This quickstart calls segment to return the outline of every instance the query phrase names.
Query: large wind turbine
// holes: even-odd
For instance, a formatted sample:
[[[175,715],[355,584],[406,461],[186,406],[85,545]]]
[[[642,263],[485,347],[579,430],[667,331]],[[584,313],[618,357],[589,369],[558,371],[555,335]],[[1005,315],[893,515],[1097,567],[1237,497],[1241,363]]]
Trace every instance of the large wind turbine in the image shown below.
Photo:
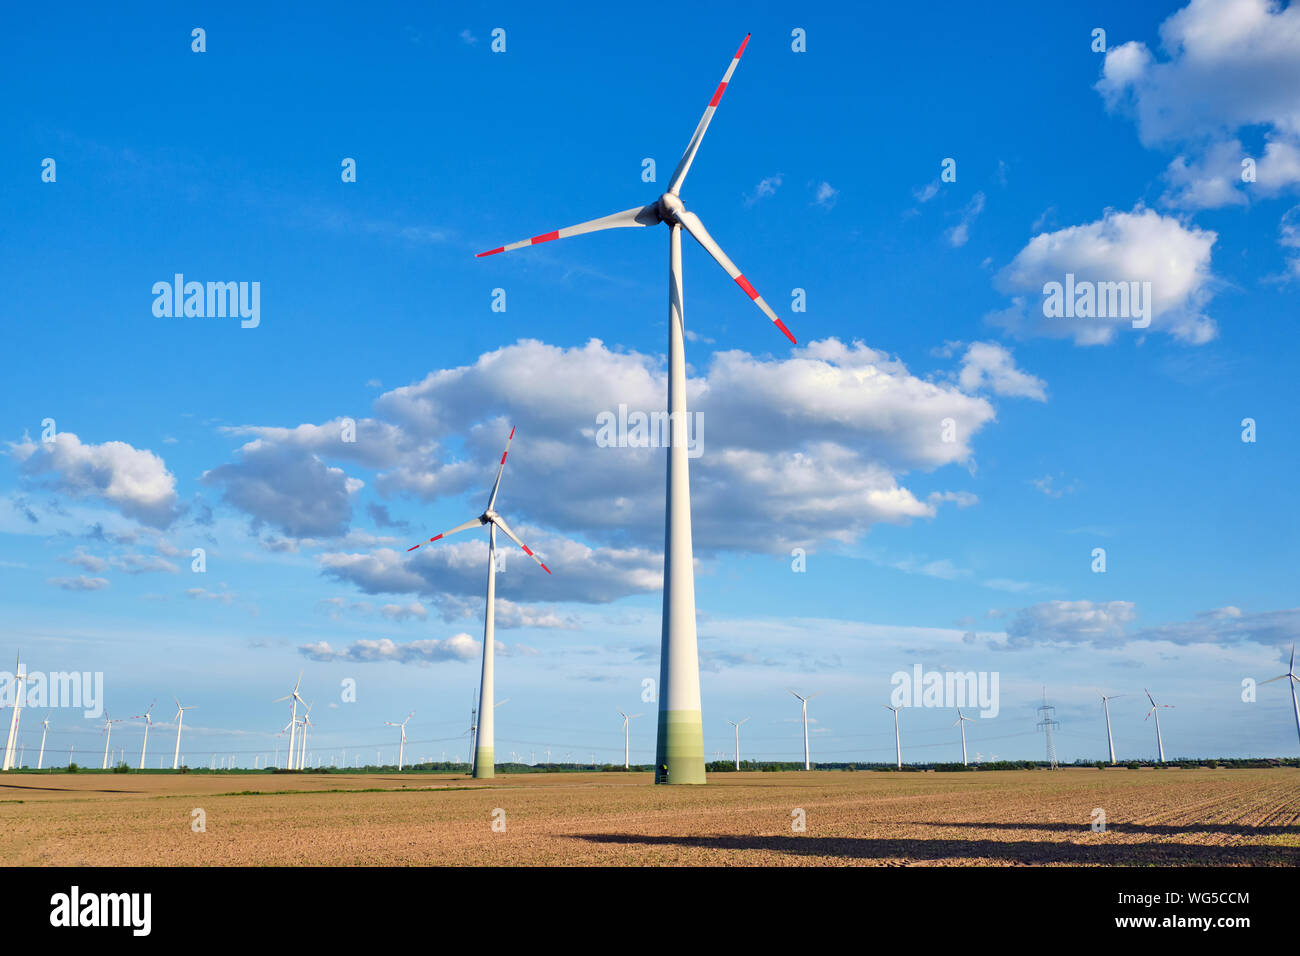
[[[1113,699],[1117,699],[1126,695],[1102,695],[1101,698],[1103,702],[1106,724],[1110,763],[1112,766],[1116,764],[1108,705],[1109,700]]]
[[[807,702],[820,694],[821,692],[805,697],[790,689],[790,692],[801,701],[804,745],[805,770],[811,770],[808,729]]]
[[[1144,694],[1145,692],[1152,706],[1145,719],[1149,719],[1154,713],[1155,717],[1155,724],[1157,735],[1159,762],[1164,763],[1165,758],[1159,720],[1158,709],[1162,707],[1171,709],[1174,705],[1158,705],[1154,700],[1148,691],[1144,689]]]
[[[404,751],[404,745],[406,741],[406,735],[405,730],[406,724],[413,715],[414,712],[410,712],[400,723],[390,722],[384,722],[389,726],[399,727],[400,731],[399,756],[399,762],[398,767],[400,773],[403,769]]]
[[[964,766],[968,765],[964,723],[973,720],[971,718],[964,716],[958,707],[957,712],[958,716],[956,721],[954,722],[954,726],[960,726],[961,730],[962,751],[963,763]]]
[[[106,736],[105,750],[102,767],[104,770],[108,769],[109,757],[109,747],[111,739],[111,727],[113,723],[122,722],[122,719],[110,719],[106,711],[104,712],[104,732]]]
[[[897,769],[901,770],[901,739],[899,733],[899,713],[900,707],[894,707],[887,705],[882,705],[888,710],[892,711],[894,716],[896,739],[896,751]]]
[[[1298,736],[1300,734],[1300,703],[1297,699],[1296,684],[1300,683],[1300,679],[1295,672],[1295,647],[1293,643],[1288,672],[1262,682],[1269,683],[1278,680],[1287,679],[1291,692]]]
[[[185,710],[194,709],[196,705],[184,706],[180,704],[179,699],[174,697],[178,708],[175,719],[177,720],[177,732],[173,763],[173,770],[177,770],[179,763],[179,749],[183,719],[183,714]]]
[[[313,726],[310,721],[309,717],[312,704],[309,703],[305,705],[304,715],[301,719],[302,732],[299,744],[298,769],[304,769],[306,766],[306,760],[307,728]]]
[[[291,694],[271,701],[276,703],[291,700],[291,719],[288,727],[290,735],[288,758],[288,770],[295,770],[294,763],[295,746],[294,747],[297,724],[296,706],[300,702],[305,703],[299,694],[302,672],[300,671],[299,677]]]
[[[16,744],[21,710],[26,696],[23,689],[23,684],[29,680],[23,667],[19,653],[12,683],[13,691],[12,713],[10,727],[4,755],[2,769],[7,771],[14,767]]]
[[[748,34],[733,58],[705,110],[663,194],[651,203],[482,252],[480,257],[601,230],[665,224],[670,228],[669,265],[669,374],[667,408],[669,421],[660,684],[655,783],[702,784],[705,780],[693,570],[693,552],[689,490],[681,237],[683,229],[696,239],[768,318],[794,343],[794,336],[706,230],[699,217],[685,208],[679,194],[703,138],[749,40]]]
[[[739,727],[744,723],[751,719],[747,717],[738,722],[727,720],[728,723],[732,725],[735,731],[735,768],[738,772],[740,768],[739,747]]]
[[[630,740],[629,733],[629,720],[639,718],[641,714],[628,715],[618,709],[619,714],[623,719],[623,728],[625,736],[625,769],[630,769],[630,762],[629,758],[630,752],[629,744]]]
[[[550,575],[550,570],[532,550],[520,540],[494,508],[506,460],[515,429],[512,427],[498,469],[487,507],[482,514],[411,548],[408,552],[461,531],[478,526],[487,525],[489,530],[489,552],[482,670],[474,744],[473,777],[481,779],[494,777],[494,618],[496,557],[496,532],[498,528],[512,540],[544,570]]]
[[[150,705],[144,714],[138,715],[132,719],[145,719],[145,728],[139,767],[140,771],[144,769],[148,735],[152,726],[151,713],[153,707],[156,703],[156,698]]]

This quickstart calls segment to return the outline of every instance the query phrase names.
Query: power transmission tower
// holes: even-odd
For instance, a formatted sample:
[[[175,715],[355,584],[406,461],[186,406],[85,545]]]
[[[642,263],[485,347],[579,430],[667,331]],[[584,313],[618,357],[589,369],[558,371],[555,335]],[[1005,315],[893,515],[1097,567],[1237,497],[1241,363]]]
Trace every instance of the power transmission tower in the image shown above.
[[[1054,740],[1053,728],[1061,726],[1059,722],[1053,719],[1054,706],[1048,704],[1044,690],[1043,704],[1036,709],[1041,713],[1042,717],[1036,726],[1045,732],[1047,756],[1050,767],[1052,770],[1059,768]]]

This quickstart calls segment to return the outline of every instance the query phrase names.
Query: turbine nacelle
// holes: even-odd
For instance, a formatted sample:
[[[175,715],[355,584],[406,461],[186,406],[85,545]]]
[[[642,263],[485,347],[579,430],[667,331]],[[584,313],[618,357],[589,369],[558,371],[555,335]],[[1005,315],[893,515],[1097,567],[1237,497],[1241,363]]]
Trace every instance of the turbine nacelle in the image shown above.
[[[657,201],[655,205],[655,210],[658,214],[661,222],[675,224],[679,222],[679,215],[686,210],[683,201],[676,195],[666,191]]]

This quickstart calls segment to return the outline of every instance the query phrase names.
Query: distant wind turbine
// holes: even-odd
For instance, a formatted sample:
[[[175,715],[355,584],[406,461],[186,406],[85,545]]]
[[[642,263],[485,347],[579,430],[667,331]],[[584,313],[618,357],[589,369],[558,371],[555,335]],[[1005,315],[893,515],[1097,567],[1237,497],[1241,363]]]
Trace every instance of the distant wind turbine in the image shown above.
[[[972,720],[971,718],[963,716],[959,708],[957,711],[958,717],[953,726],[960,726],[961,730],[962,752],[962,761],[964,766],[968,764],[964,723]]]
[[[19,654],[12,683],[13,691],[13,701],[10,727],[4,757],[2,769],[7,771],[14,767],[17,736],[20,719],[20,712],[23,706],[25,695],[22,685],[30,680],[27,676]]]
[[[300,742],[300,746],[298,764],[298,769],[305,769],[306,765],[307,753],[306,749],[307,741],[307,728],[313,726],[310,721],[309,716],[312,704],[305,704],[306,708],[302,720],[302,734]]]
[[[751,718],[747,717],[738,722],[727,720],[727,722],[733,726],[735,733],[735,769],[740,770],[739,741],[739,727]]]
[[[45,747],[46,737],[49,725],[49,712],[42,722],[43,729],[37,769],[42,769],[43,763],[43,755]]]
[[[1278,680],[1287,679],[1290,687],[1298,736],[1300,734],[1300,703],[1297,699],[1296,684],[1300,683],[1300,679],[1295,672],[1295,645],[1292,646],[1288,672],[1262,682],[1269,683]]]
[[[286,701],[291,701],[291,719],[286,729],[290,731],[288,758],[288,769],[294,769],[295,739],[297,724],[296,706],[300,703],[307,703],[299,696],[302,674],[301,670],[299,677],[291,694],[273,701],[275,703]]]
[[[625,736],[625,769],[630,769],[630,763],[629,756],[630,752],[629,743],[629,721],[643,715],[639,714],[627,715],[619,709],[618,712],[623,719],[623,728]]]
[[[111,728],[112,724],[123,721],[120,719],[110,719],[106,711],[104,712],[104,732],[106,737],[103,764],[101,769],[108,769],[109,761],[109,747],[111,739]]]
[[[404,754],[404,745],[406,741],[406,735],[405,730],[406,724],[415,712],[410,712],[400,723],[390,722],[385,722],[387,726],[399,727],[400,733],[398,771],[401,772],[403,768]]]
[[[145,719],[145,727],[139,766],[140,771],[145,768],[145,763],[148,735],[152,725],[151,712],[156,703],[156,698],[143,715],[136,715],[133,719]]]
[[[494,617],[496,561],[496,532],[498,528],[512,540],[544,570],[550,575],[550,570],[532,550],[520,540],[494,508],[506,460],[515,429],[512,427],[485,510],[482,514],[410,548],[408,552],[464,530],[487,525],[489,530],[489,553],[482,669],[473,768],[473,777],[481,779],[494,777],[494,658],[495,654]]]
[[[808,727],[807,705],[808,701],[820,695],[821,692],[805,697],[791,689],[787,690],[801,701],[804,747],[804,756],[805,770],[811,770]]]
[[[896,740],[896,754],[897,768],[901,770],[901,740],[899,732],[899,710],[902,708],[886,705],[882,705],[884,708],[893,712],[894,717]]]
[[[1173,705],[1158,705],[1148,691],[1144,689],[1144,694],[1145,692],[1152,706],[1145,719],[1149,719],[1154,713],[1155,717],[1155,724],[1157,735],[1159,762],[1164,763],[1165,759],[1158,712],[1158,708],[1173,708]]]
[[[1108,705],[1110,699],[1117,699],[1126,695],[1101,695],[1105,714],[1110,764],[1114,766],[1116,761]]]

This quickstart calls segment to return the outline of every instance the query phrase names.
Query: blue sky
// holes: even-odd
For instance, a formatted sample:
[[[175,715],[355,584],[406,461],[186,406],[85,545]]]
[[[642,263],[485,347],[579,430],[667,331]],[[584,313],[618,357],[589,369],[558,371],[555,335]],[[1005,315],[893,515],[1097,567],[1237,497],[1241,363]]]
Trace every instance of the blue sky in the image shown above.
[[[1241,680],[1277,675],[1297,634],[1294,331],[1300,238],[1300,12],[1249,0],[1057,10],[1018,3],[999,16],[942,4],[921,21],[904,8],[668,8],[653,17],[594,6],[563,19],[528,5],[325,7],[304,18],[249,8],[89,7],[57,19],[22,10],[0,45],[7,108],[0,112],[7,362],[0,467],[0,622],[33,671],[103,670],[108,712],[126,717],[175,694],[201,708],[186,718],[193,754],[272,752],[285,694],[301,668],[325,762],[344,747],[394,750],[385,722],[413,710],[411,753],[460,753],[478,667],[485,543],[473,533],[407,557],[406,547],[481,511],[504,436],[518,426],[499,506],[556,574],[509,556],[500,587],[497,752],[619,756],[619,708],[648,714],[633,724],[633,759],[650,760],[654,725],[640,683],[658,672],[664,452],[596,446],[591,433],[601,410],[662,408],[666,338],[666,229],[611,231],[481,260],[473,253],[655,199],[741,37],[754,33],[681,195],[800,340],[793,348],[689,239],[684,254],[692,406],[705,416],[704,454],[692,462],[706,751],[731,750],[729,718],[751,717],[741,749],[769,759],[794,758],[802,745],[790,687],[815,692],[814,756],[888,760],[890,675],[904,669],[999,672],[1000,712],[969,729],[971,755],[1040,756],[1034,710],[1044,687],[1060,709],[1062,757],[1102,755],[1099,690],[1129,694],[1112,708],[1120,756],[1154,753],[1141,687],[1165,701],[1170,754],[1294,754],[1297,745],[1280,682],[1244,704]],[[1043,319],[1041,284],[1069,272],[1098,281],[1151,281],[1152,323]],[[259,282],[261,320],[154,316],[152,286],[180,272],[190,280]],[[904,712],[914,759],[958,759],[951,709]],[[95,722],[57,710],[52,740],[103,749]],[[357,443],[339,441],[342,417],[358,422]],[[1257,181],[1241,182],[1241,158],[1257,160]],[[357,703],[339,700],[342,680],[357,681]],[[340,181],[343,158],[356,159],[357,182]],[[189,569],[195,547],[206,549],[206,573]],[[206,52],[191,51],[192,28],[206,30]],[[130,748],[138,722],[113,731]]]

